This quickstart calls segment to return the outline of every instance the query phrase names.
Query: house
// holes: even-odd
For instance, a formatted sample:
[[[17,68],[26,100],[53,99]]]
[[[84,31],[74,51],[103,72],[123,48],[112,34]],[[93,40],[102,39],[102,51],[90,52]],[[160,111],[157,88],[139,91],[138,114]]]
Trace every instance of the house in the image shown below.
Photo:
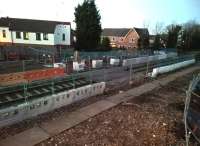
[[[148,29],[130,28],[104,28],[102,34],[102,39],[103,37],[107,37],[109,38],[111,43],[111,47],[116,48],[125,48],[130,49],[139,48],[142,43],[143,45],[144,40],[149,37]]]
[[[148,48],[149,46],[149,32],[147,28],[134,28],[137,33],[139,37],[138,42],[138,48]]]
[[[68,22],[50,21],[44,20],[22,19],[16,18],[15,18],[4,17],[0,18],[0,48],[10,47],[13,48],[17,47],[24,48],[31,48],[29,47],[38,48],[68,48],[71,44],[71,24],[72,23]]]

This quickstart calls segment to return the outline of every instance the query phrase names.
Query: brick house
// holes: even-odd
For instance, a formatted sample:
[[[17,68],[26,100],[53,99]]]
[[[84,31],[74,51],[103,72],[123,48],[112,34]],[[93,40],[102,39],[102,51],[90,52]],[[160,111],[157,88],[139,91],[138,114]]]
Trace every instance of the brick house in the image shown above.
[[[139,48],[140,45],[143,44],[143,40],[145,40],[144,38],[148,37],[149,35],[148,29],[130,28],[104,28],[102,34],[102,38],[107,37],[109,38],[111,43],[111,47],[116,48],[123,48],[130,49]]]

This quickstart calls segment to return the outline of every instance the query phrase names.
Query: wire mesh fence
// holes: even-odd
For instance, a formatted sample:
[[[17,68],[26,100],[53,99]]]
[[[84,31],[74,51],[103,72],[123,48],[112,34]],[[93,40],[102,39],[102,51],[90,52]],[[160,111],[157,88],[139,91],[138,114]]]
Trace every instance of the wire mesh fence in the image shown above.
[[[111,58],[106,57],[102,60],[101,65],[97,67],[93,66],[93,60],[89,55],[87,59],[84,59],[84,65],[81,70],[75,70],[72,60],[67,60],[62,67],[59,66],[55,68],[53,64],[48,64],[52,66],[50,68],[46,66],[47,64],[39,64],[31,60],[18,62],[7,62],[4,66],[10,66],[7,71],[4,70],[4,75],[6,73],[8,80],[12,80],[10,82],[6,81],[5,84],[1,81],[0,92],[0,97],[15,92],[14,96],[18,95],[22,99],[27,99],[31,97],[39,97],[43,96],[50,95],[70,89],[77,88],[83,85],[91,84],[95,82],[106,82],[109,88],[117,89],[120,87],[125,86],[129,84],[133,84],[136,80],[139,82],[143,82],[147,77],[150,72],[156,67],[164,66],[187,60],[194,58],[194,56],[186,55],[159,60],[153,61],[147,61],[146,63],[138,64],[134,64],[134,62],[128,65],[129,71],[126,70],[127,66],[125,68],[122,64],[123,59],[117,64],[111,64]],[[16,70],[20,73],[24,73],[24,77],[17,74],[12,74],[12,72],[16,72]],[[8,102],[6,97],[4,102],[3,100],[2,103],[9,102],[9,99]],[[9,70],[11,73],[7,74]],[[4,81],[6,79],[3,75]],[[26,79],[30,77],[32,79]]]
[[[194,77],[190,84],[188,89],[186,92],[186,98],[185,103],[184,116],[185,132],[186,146],[189,146],[190,141],[190,137],[193,136],[198,143],[200,143],[200,132],[199,130],[200,126],[199,122],[200,116],[200,112],[199,108],[200,102],[199,97],[200,99],[200,73],[198,76]]]

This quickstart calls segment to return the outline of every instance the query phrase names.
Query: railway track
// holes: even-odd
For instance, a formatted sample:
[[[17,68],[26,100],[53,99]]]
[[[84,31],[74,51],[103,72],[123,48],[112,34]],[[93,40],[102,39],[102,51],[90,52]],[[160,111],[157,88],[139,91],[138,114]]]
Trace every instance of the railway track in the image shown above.
[[[25,101],[43,97],[56,93],[63,92],[61,91],[69,90],[75,88],[81,87],[82,86],[87,85],[92,82],[83,77],[79,77],[75,78],[63,77],[65,78],[61,78],[55,79],[51,81],[35,82],[28,85],[21,85],[8,87],[2,88],[0,90],[0,109],[11,104],[18,104]]]

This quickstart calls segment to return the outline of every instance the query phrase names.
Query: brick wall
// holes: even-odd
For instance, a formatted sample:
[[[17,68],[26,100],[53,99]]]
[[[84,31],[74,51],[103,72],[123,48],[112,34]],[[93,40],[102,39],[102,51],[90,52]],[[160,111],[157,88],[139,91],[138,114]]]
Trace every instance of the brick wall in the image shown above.
[[[122,37],[112,36],[108,36],[109,40],[110,38],[111,45],[112,47],[121,48],[119,47],[130,49],[138,48],[138,41],[139,37],[137,33],[133,30],[131,30],[126,36]]]

